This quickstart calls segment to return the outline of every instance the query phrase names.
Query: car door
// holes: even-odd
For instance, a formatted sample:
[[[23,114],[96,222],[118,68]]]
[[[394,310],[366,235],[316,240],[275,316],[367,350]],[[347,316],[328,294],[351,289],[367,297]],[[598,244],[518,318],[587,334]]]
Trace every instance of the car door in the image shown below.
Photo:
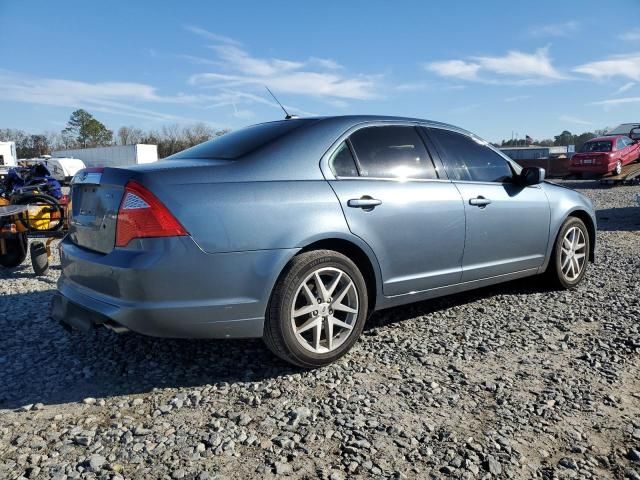
[[[377,125],[358,128],[337,144],[328,155],[330,168],[336,178],[328,179],[340,202],[351,232],[364,240],[374,251],[380,266],[385,296],[394,296],[426,290],[460,282],[465,230],[464,209],[459,192],[450,181],[440,179],[418,129],[412,125]]]
[[[624,159],[623,164],[625,165],[633,162],[636,158],[636,150],[635,146],[633,142],[630,138],[626,137],[622,137],[621,139],[624,145]]]
[[[625,165],[627,162],[628,153],[626,148],[627,146],[623,138],[624,137],[618,137],[616,141],[616,149],[617,156],[616,160],[620,161],[622,165]]]
[[[466,230],[462,282],[471,281],[527,270],[536,269],[543,264],[549,239],[550,219],[550,208],[548,200],[541,186],[523,186],[514,181],[514,168],[507,160],[481,140],[473,136],[440,128],[428,128],[428,134],[435,145],[449,177],[458,189],[463,199],[466,218]]]

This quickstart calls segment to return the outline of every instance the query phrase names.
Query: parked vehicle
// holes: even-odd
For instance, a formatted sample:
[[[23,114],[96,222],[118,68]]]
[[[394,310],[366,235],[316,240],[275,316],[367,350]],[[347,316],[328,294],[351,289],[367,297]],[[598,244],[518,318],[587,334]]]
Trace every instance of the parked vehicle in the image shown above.
[[[157,145],[143,144],[136,144],[132,145],[124,145],[77,149],[61,150],[52,152],[52,157],[61,157],[81,159],[87,167],[102,167],[125,166],[150,163],[154,162],[158,160]]]
[[[41,157],[22,160],[20,160],[21,165],[32,166],[38,164],[43,164],[48,170],[53,178],[55,178],[59,183],[68,184],[76,173],[80,170],[86,168],[86,166],[82,160],[75,158],[62,157],[62,158],[46,155]]]
[[[125,168],[88,169],[74,177],[69,233],[61,243],[61,273],[51,315],[65,325],[85,330],[100,324],[119,332],[130,330],[152,336],[206,338],[263,337],[270,349],[285,360],[303,367],[319,367],[337,359],[352,347],[372,311],[543,273],[563,288],[574,288],[584,277],[588,262],[594,258],[596,220],[591,202],[578,192],[544,181],[544,169],[521,167],[480,138],[455,126],[415,119],[372,116],[349,116],[284,120],[255,125],[199,145],[156,163]]]
[[[0,175],[5,175],[9,168],[17,166],[17,156],[16,151],[15,142],[10,141],[8,142],[0,142]]]
[[[640,123],[626,123],[619,125],[606,133],[607,136],[612,135],[623,135],[627,136],[633,140],[640,140]]]
[[[603,175],[612,172],[618,175],[622,172],[622,167],[639,159],[640,157],[640,142],[632,139],[624,135],[610,135],[596,138],[595,138],[583,144],[579,152],[575,154],[572,158],[570,169],[570,173],[581,175],[586,173]]]

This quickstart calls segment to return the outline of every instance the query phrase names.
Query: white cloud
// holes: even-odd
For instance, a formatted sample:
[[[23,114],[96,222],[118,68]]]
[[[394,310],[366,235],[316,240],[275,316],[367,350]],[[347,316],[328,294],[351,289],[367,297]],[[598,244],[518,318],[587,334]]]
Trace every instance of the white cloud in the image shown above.
[[[570,123],[578,125],[582,125],[586,126],[593,125],[593,122],[588,121],[577,117],[566,115],[560,115],[559,120],[563,122]]]
[[[542,48],[531,54],[515,51],[509,51],[506,56],[500,57],[476,57],[476,59],[484,69],[498,74],[533,78],[538,77],[550,79],[560,79],[565,78],[553,66],[548,54],[548,48]]]
[[[613,56],[607,59],[588,63],[578,66],[573,69],[576,72],[591,76],[596,79],[608,79],[614,77],[622,77],[636,81],[640,81],[640,54],[634,54],[630,55],[619,55]]]
[[[640,96],[636,97],[629,97],[613,99],[592,102],[591,105],[598,105],[603,106],[607,108],[612,107],[636,103],[640,103]]]
[[[345,68],[340,64],[332,59],[312,57],[308,60],[310,64],[315,64],[323,68],[333,70]]]
[[[566,21],[568,22],[541,25],[532,27],[529,31],[529,35],[536,37],[567,37],[577,32],[580,28],[580,23],[576,21]]]
[[[228,37],[221,35],[213,33],[207,30],[197,26],[189,25],[184,25],[184,29],[190,32],[200,36],[208,40],[218,43],[223,43],[233,45],[240,45],[240,42]]]
[[[478,71],[481,67],[479,64],[471,63],[461,60],[450,60],[446,61],[442,61],[432,62],[425,65],[426,69],[444,77],[451,77],[466,80],[476,80]]]
[[[634,87],[637,84],[634,82],[628,82],[616,90],[613,95],[618,95],[627,91]]]
[[[505,56],[488,56],[472,57],[468,60],[453,60],[432,62],[425,65],[426,69],[441,76],[463,80],[497,84],[515,84],[522,85],[548,82],[567,78],[554,67],[548,53],[548,48],[541,48],[532,53],[526,53],[518,51],[509,51]]]
[[[629,41],[640,41],[640,28],[636,28],[619,35],[619,37],[618,38],[622,40]]]
[[[236,45],[220,44],[209,46],[216,53],[216,61],[221,67],[216,71],[199,73],[191,76],[188,82],[192,85],[218,88],[259,87],[267,86],[275,92],[320,97],[328,97],[352,99],[369,99],[377,96],[376,76],[355,75],[349,76],[338,71],[340,66],[334,61],[312,58],[302,61],[296,61],[274,58],[261,58],[253,56]]]
[[[140,104],[185,104],[196,105],[210,97],[198,95],[190,95],[180,94],[172,96],[162,96],[158,94],[155,88],[149,85],[129,82],[103,82],[91,83],[73,80],[46,78],[35,78],[0,70],[0,98],[18,102],[75,108],[80,107],[91,108],[97,111],[152,120],[175,121],[194,120],[138,106]]]

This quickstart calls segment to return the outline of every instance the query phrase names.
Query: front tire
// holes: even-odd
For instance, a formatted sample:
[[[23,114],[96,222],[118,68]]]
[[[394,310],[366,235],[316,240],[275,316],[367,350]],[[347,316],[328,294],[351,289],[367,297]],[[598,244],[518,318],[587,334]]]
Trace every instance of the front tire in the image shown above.
[[[293,258],[281,275],[272,294],[267,313],[263,338],[267,346],[274,354],[292,364],[306,368],[316,368],[332,363],[349,351],[360,335],[367,317],[368,303],[367,287],[361,272],[349,258],[337,252],[329,250],[317,250],[303,253]]]
[[[28,239],[26,233],[17,233],[19,234],[11,235],[4,239],[5,243],[6,252],[4,255],[0,254],[0,266],[11,269],[11,268],[15,268],[22,264],[27,255],[28,249]]]
[[[547,273],[553,283],[564,289],[570,289],[575,287],[581,282],[585,275],[587,270],[590,248],[590,240],[587,228],[583,221],[576,217],[569,217],[562,226],[557,236],[548,268]]]

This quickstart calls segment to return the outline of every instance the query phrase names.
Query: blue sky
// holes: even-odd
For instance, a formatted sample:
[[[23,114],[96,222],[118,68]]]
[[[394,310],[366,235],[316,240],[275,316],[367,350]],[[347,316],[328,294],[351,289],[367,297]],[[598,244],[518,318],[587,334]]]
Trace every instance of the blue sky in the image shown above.
[[[0,0],[0,128],[18,128],[33,132],[61,130],[73,109],[83,107],[112,129],[128,124],[149,130],[167,124],[203,121],[218,127],[235,128],[283,116],[263,89],[267,84],[293,112],[306,115],[369,113],[412,116],[449,122],[469,129],[491,141],[510,138],[513,130],[540,139],[567,129],[575,133],[640,120],[640,0],[510,2],[334,1],[212,2],[126,1],[116,2]]]

